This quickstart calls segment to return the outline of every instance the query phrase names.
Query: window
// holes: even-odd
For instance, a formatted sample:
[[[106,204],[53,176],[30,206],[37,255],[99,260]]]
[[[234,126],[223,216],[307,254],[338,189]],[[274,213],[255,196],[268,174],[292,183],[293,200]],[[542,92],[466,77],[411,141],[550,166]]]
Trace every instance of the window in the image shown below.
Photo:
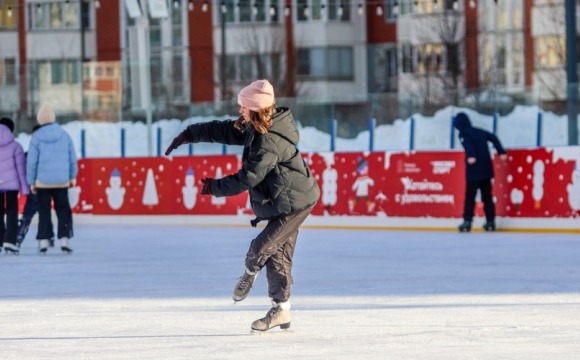
[[[386,21],[390,22],[394,21],[397,17],[399,13],[399,9],[398,0],[385,0],[385,9],[386,9],[385,13]]]
[[[172,7],[172,13],[171,17],[172,21],[172,45],[175,47],[181,47],[183,44],[182,15],[182,10],[179,6],[178,8]]]
[[[150,19],[149,28],[150,44],[151,48],[157,48],[161,47],[162,43],[162,30],[161,28],[160,19]]]
[[[183,62],[183,58],[179,54],[173,53],[172,66],[173,78],[172,82],[173,86],[173,94],[175,98],[184,98],[184,81]]]
[[[370,79],[371,85],[369,89],[370,92],[381,92],[396,91],[398,86],[397,81],[398,72],[397,67],[397,49],[395,45],[384,45],[382,46],[378,46],[372,50],[372,54],[370,74]]]
[[[235,55],[226,55],[226,79],[231,80],[236,80],[237,73],[236,68],[236,64],[237,56]]]
[[[79,74],[79,68],[80,64],[78,61],[60,60],[56,60],[54,61],[50,61],[48,64],[50,68],[50,84],[80,83]]]
[[[349,47],[333,47],[331,48],[308,48],[298,49],[298,75],[305,79],[350,80],[353,78],[353,50]]]
[[[402,52],[402,72],[405,73],[413,73],[414,71],[414,62],[413,57],[414,59],[413,53],[414,55],[413,46],[410,44],[403,44],[401,54]]]
[[[253,14],[256,22],[265,22],[266,20],[266,10],[265,12],[266,6],[266,1],[264,0],[254,0]]]
[[[350,1],[346,0],[329,0],[328,5],[329,5],[328,14],[328,20],[350,21],[351,13],[350,5]]]
[[[240,81],[245,83],[256,78],[268,78],[277,79],[282,76],[281,53],[263,53],[257,54],[253,54],[231,54],[226,56],[227,66],[227,80],[230,82],[236,82]]]
[[[239,22],[251,22],[252,18],[251,8],[251,4],[250,0],[239,0],[238,4]],[[233,22],[233,17],[232,20]]]
[[[478,11],[480,22],[480,42],[482,50],[480,61],[480,81],[484,83],[509,87],[516,86],[520,87],[524,86],[524,75],[525,60],[523,52],[523,0],[512,0],[510,1],[498,1],[497,5],[492,2],[484,1],[478,2]],[[544,50],[549,47],[546,43],[542,51],[536,50],[537,61],[540,57],[540,52],[544,55],[548,55]]]
[[[16,85],[16,60],[13,58],[8,58],[4,59],[0,59],[0,85]]]
[[[18,15],[17,11],[18,7],[17,0],[6,0],[4,1],[0,1],[0,30],[16,30],[17,26],[17,21]]]
[[[84,2],[79,2],[60,0],[61,1],[43,2],[32,2],[28,3],[28,21],[29,27],[33,30],[80,29],[82,20],[84,26],[90,27],[90,10],[89,5]]]
[[[266,22],[277,23],[279,20],[279,12],[280,0],[225,0],[222,2],[216,3],[215,9],[216,23],[221,23],[222,5],[225,6],[226,14],[225,12],[226,23],[237,23]]]
[[[460,55],[459,50],[459,44],[446,44],[446,56],[447,60],[446,69],[447,72],[452,75],[456,75],[460,73],[460,64],[459,59]]]
[[[409,14],[413,13],[413,7],[415,0],[400,0],[399,2],[398,0],[399,6],[399,15],[402,15]]]
[[[253,56],[251,55],[245,54],[239,56],[240,68],[240,80],[249,80],[254,79],[252,62],[253,64]]]
[[[415,49],[416,57],[416,65],[417,63],[416,72],[417,74],[438,73],[443,72],[443,45],[439,44],[424,44],[420,45],[417,45]]]
[[[565,35],[549,35],[547,36],[541,36],[537,38],[535,46],[536,50],[536,61],[537,67],[544,68],[564,66],[566,62],[566,54]]]

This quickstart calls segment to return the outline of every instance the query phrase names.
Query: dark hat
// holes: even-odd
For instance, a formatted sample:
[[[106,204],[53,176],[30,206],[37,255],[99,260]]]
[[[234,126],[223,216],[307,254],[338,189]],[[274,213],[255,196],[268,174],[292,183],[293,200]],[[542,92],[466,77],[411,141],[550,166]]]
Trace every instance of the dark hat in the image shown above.
[[[467,114],[463,112],[459,112],[455,117],[453,123],[454,127],[458,130],[462,130],[468,127],[471,127],[471,123]]]
[[[7,117],[2,117],[0,120],[0,124],[7,126],[10,130],[12,133],[14,130],[14,124],[13,120]]]

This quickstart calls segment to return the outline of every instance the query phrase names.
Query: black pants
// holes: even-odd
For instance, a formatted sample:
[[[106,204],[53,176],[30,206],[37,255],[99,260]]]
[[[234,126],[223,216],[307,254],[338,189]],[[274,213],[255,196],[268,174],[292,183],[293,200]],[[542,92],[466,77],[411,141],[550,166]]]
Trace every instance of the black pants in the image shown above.
[[[18,225],[18,191],[12,191],[0,192],[0,246],[4,242],[15,244],[16,240]]]
[[[27,197],[24,207],[21,219],[26,225],[30,224],[34,216],[38,211],[38,198],[36,194],[34,194],[30,193]]]
[[[37,239],[49,239],[53,236],[53,232],[51,218],[51,202],[54,201],[54,208],[57,216],[58,224],[57,236],[59,239],[64,237],[71,238],[73,237],[73,230],[72,213],[68,198],[68,188],[38,188],[37,190],[39,219]]]
[[[246,257],[246,266],[249,270],[254,271],[260,270],[265,265],[267,270],[268,291],[269,295],[274,301],[279,302],[287,301],[290,297],[290,288],[293,281],[291,272],[292,270],[294,252],[298,235],[298,229],[311,212],[314,206],[312,206],[293,214],[288,215],[280,219],[270,220],[264,229],[252,242]]]
[[[466,184],[463,219],[466,221],[472,221],[474,216],[475,200],[478,189],[481,193],[481,198],[484,205],[484,210],[487,222],[493,222],[495,219],[495,207],[492,196],[492,188],[491,179],[487,180],[475,181],[468,181]]]

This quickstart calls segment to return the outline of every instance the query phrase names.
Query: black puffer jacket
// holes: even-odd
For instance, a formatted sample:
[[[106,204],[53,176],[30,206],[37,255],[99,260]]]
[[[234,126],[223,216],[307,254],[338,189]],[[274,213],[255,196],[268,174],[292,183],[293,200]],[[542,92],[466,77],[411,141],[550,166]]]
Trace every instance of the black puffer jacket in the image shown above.
[[[466,163],[466,181],[475,181],[488,180],[494,177],[493,166],[491,155],[489,151],[488,142],[492,143],[499,154],[505,154],[506,152],[499,140],[494,134],[485,130],[479,128],[473,127],[468,117],[465,113],[458,113],[454,120],[454,126],[459,132],[459,137],[465,150],[465,155],[466,159],[470,157],[476,158],[476,162],[473,164]]]
[[[211,142],[232,145],[243,145],[242,167],[238,172],[216,180],[210,185],[213,195],[219,197],[236,195],[249,189],[252,208],[258,220],[272,219],[296,212],[316,203],[320,196],[320,190],[310,170],[296,147],[299,139],[299,133],[290,110],[286,108],[278,108],[273,117],[273,123],[266,134],[260,135],[251,125],[243,132],[235,128],[233,120],[215,121],[190,125],[188,129],[192,136],[194,142]]]

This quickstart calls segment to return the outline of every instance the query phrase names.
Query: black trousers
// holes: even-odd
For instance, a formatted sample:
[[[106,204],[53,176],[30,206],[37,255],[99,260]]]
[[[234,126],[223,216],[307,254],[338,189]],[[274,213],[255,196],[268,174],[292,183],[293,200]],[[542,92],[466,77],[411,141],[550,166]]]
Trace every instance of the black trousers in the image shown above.
[[[299,228],[304,221],[312,211],[312,206],[293,214],[288,215],[280,219],[270,220],[264,229],[252,242],[246,257],[245,263],[247,268],[252,271],[256,271],[265,266],[267,270],[268,292],[270,298],[277,302],[282,302],[287,301],[290,297],[290,287],[293,282],[292,273],[293,257],[298,235]]]
[[[19,191],[15,190],[13,191],[0,192],[0,246],[4,242],[15,244],[17,235],[18,223],[18,195]]]
[[[466,221],[472,221],[474,216],[475,200],[477,192],[479,189],[481,193],[481,198],[484,205],[484,210],[487,222],[493,222],[495,219],[495,204],[493,203],[491,178],[487,180],[475,181],[467,181],[466,185],[465,194],[463,218]]]
[[[68,188],[38,188],[37,190],[39,219],[37,239],[49,239],[53,236],[53,232],[51,218],[51,205],[54,201],[54,208],[57,216],[58,224],[57,236],[59,239],[64,237],[71,238],[73,237],[73,230],[72,213],[68,198]]]

